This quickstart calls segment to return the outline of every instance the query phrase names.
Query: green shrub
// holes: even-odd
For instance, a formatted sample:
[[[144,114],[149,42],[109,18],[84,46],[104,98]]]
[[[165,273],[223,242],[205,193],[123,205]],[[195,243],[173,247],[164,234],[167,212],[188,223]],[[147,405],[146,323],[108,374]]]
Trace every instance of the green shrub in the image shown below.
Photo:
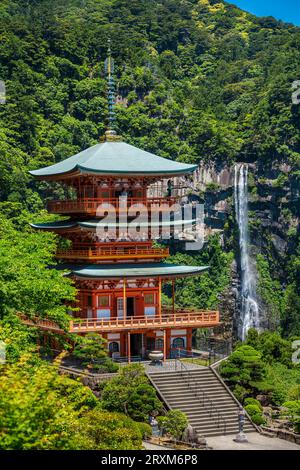
[[[300,385],[298,384],[293,386],[289,389],[288,394],[289,401],[299,401],[300,399]]]
[[[244,400],[245,407],[246,406],[250,405],[254,405],[256,406],[262,411],[263,408],[262,407],[261,403],[256,399],[249,397]]]
[[[245,409],[250,416],[251,417],[256,414],[259,413],[261,413],[261,411],[260,407],[255,404],[250,404],[246,406],[245,405]]]
[[[149,382],[144,372],[143,367],[138,364],[133,364],[122,367],[118,375],[111,380],[106,382],[102,390],[102,407],[107,410],[112,411],[122,412],[129,416],[133,419],[137,421],[145,422],[153,411],[160,411],[162,408],[162,402],[157,398],[156,391]]]
[[[101,363],[97,364],[98,363],[93,364],[93,369],[99,373],[114,373],[118,371],[119,370],[119,366],[109,358],[104,359]]]
[[[151,436],[152,434],[152,429],[150,425],[146,423],[142,422],[138,422],[137,424],[140,431],[143,439],[144,439]]]
[[[256,404],[247,404],[249,405],[245,406],[245,409],[251,418],[253,422],[257,425],[262,425],[266,423],[266,422],[262,414],[261,406],[260,406]],[[256,401],[258,400],[253,400]]]
[[[242,402],[246,396],[250,393],[250,390],[238,384],[234,386],[233,391],[234,394],[237,399]]]
[[[264,379],[265,375],[265,370],[263,362],[262,363],[261,353],[251,346],[247,345],[242,345],[235,350],[227,360],[220,365],[220,373],[225,380],[233,387],[234,393],[243,391],[237,386],[241,386],[245,389],[253,389],[258,383]],[[235,395],[241,400],[241,393],[239,393],[240,396]]]
[[[266,420],[265,419],[261,414],[257,413],[258,414],[254,414],[251,418],[254,424],[256,424],[258,426],[264,425],[266,424]]]
[[[186,415],[182,411],[178,410],[169,410],[165,416],[160,416],[157,418],[159,425],[160,429],[176,439],[180,439],[184,431],[188,425],[188,421]]]
[[[141,449],[143,435],[138,423],[135,422],[130,418],[120,413],[113,413],[98,409],[94,409],[86,414],[82,419],[82,426],[80,434],[80,440],[85,438],[92,442],[90,450],[104,450],[108,449],[123,450],[137,450]]]
[[[294,426],[294,429],[296,433],[300,433],[300,400],[297,400],[293,401],[286,402],[282,405],[288,410],[284,410],[281,415],[289,417]]]

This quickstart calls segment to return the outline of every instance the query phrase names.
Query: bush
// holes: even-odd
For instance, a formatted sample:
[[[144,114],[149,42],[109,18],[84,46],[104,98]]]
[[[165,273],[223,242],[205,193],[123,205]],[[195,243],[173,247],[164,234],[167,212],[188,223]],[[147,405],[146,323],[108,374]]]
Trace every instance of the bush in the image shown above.
[[[176,439],[180,439],[184,431],[188,425],[188,421],[185,414],[179,410],[169,410],[165,416],[161,416],[157,418],[159,425],[160,429]]]
[[[261,357],[261,353],[249,345],[242,345],[235,350],[228,359],[221,364],[219,369],[222,376],[233,388],[233,390],[238,399],[244,398],[246,390],[251,392],[251,389],[257,388],[258,384],[265,378],[265,369]],[[242,389],[238,387],[244,387]]]
[[[260,410],[261,412],[263,409],[261,403],[256,399],[249,397],[250,398],[246,398],[244,401],[245,406],[249,405],[253,405],[258,407]]]
[[[138,364],[133,364],[123,367],[117,376],[110,381],[106,382],[102,390],[102,405],[105,410],[122,412],[129,416],[133,419],[137,421],[145,422],[153,411],[160,411],[162,408],[162,402],[157,398],[156,391],[149,383],[144,371],[143,367]]]
[[[242,402],[247,395],[249,395],[250,391],[250,390],[238,384],[234,386],[233,391],[234,394],[237,399]]]
[[[130,418],[120,413],[113,413],[98,409],[94,409],[86,414],[82,420],[81,424],[79,444],[82,439],[85,443],[85,439],[91,442],[90,450],[104,450],[108,449],[123,450],[137,450],[141,449],[143,435],[138,423],[135,422]],[[80,443],[77,448],[80,450]],[[84,448],[86,450],[86,444]]]
[[[93,369],[99,373],[114,373],[118,371],[119,370],[119,366],[109,358],[108,357],[105,359],[101,361],[103,362],[93,364]]]
[[[288,410],[286,412],[285,410],[281,413],[285,416],[288,416],[292,423],[293,423],[294,429],[296,433],[300,433],[300,400],[297,400],[293,401],[286,402],[282,405]]]
[[[263,414],[256,413],[258,414],[254,414],[251,418],[254,424],[256,424],[258,426],[264,425],[266,424],[266,420],[265,419],[262,415]]]
[[[94,365],[97,361],[106,362],[107,357],[106,344],[106,340],[98,334],[94,333],[90,333],[85,336],[76,338],[77,343],[72,353],[74,357],[82,361],[83,365]]]
[[[247,404],[249,405],[245,406],[245,409],[251,418],[253,422],[257,425],[261,425],[266,423],[266,422],[262,414],[262,411],[261,406],[260,406],[256,404]],[[256,402],[257,402],[257,400],[253,400]]]
[[[137,424],[140,431],[143,439],[150,437],[152,434],[152,429],[150,425],[146,423],[140,422],[137,423]]]
[[[290,401],[299,401],[300,399],[300,385],[294,385],[289,389],[288,396]]]

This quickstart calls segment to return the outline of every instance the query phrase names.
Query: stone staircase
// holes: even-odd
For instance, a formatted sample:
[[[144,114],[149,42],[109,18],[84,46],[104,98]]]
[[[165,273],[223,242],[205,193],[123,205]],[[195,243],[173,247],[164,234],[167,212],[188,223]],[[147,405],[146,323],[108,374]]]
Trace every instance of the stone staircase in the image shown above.
[[[192,427],[197,431],[198,435],[206,437],[238,433],[238,413],[239,405],[230,392],[225,386],[220,378],[216,375],[212,369],[204,367],[200,368],[175,370],[173,371],[154,371],[148,372],[148,376],[161,398],[169,409],[178,409],[185,413]],[[244,432],[255,432],[256,428],[246,416],[245,419]]]

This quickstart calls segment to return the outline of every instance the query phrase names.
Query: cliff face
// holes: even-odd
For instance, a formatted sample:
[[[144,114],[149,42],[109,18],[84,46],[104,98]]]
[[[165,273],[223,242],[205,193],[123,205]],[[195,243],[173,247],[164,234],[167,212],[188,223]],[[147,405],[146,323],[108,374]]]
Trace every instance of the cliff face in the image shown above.
[[[262,327],[271,328],[278,325],[280,319],[274,317],[272,308],[268,304],[268,296],[260,287],[265,281],[264,274],[257,265],[257,257],[261,256],[268,264],[270,277],[283,292],[287,285],[287,266],[296,249],[296,239],[299,228],[300,208],[299,204],[300,190],[300,180],[297,174],[291,172],[291,168],[286,164],[265,167],[261,164],[251,163],[249,167],[248,187],[249,201],[249,228],[251,245],[250,249],[251,257],[257,275],[258,293],[262,319]],[[197,188],[205,205],[205,214],[206,234],[221,233],[221,241],[225,250],[229,249],[234,251],[235,258],[231,271],[231,280],[229,288],[221,295],[219,306],[227,333],[231,332],[236,336],[238,312],[240,311],[240,264],[238,240],[238,231],[235,220],[234,201],[234,166],[222,165],[208,165],[202,164],[199,168],[197,175]]]

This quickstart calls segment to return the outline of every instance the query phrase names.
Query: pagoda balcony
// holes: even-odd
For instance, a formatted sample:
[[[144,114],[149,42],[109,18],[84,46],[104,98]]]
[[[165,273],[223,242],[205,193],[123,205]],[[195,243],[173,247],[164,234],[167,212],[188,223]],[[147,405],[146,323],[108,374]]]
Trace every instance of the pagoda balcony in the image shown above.
[[[114,247],[78,249],[73,249],[62,251],[63,250],[58,251],[56,255],[58,259],[73,260],[86,260],[87,262],[108,261],[116,261],[130,259],[138,260],[139,259],[161,259],[169,256],[169,248],[142,247],[134,246],[132,247],[126,247],[122,248]]]
[[[108,198],[104,199],[98,198],[86,198],[74,200],[68,200],[60,201],[62,200],[48,201],[47,208],[50,213],[65,214],[85,214],[96,217],[98,208],[100,211],[103,204],[102,211],[109,212],[110,210],[119,212],[123,211],[127,212],[129,208],[135,205],[140,204],[146,207],[148,211],[153,210],[169,210],[170,207],[178,203],[179,199],[178,197],[163,197],[141,198],[133,198],[129,197],[125,199],[119,198]]]
[[[194,311],[176,310],[174,314],[168,309],[163,309],[161,315],[149,316],[136,316],[121,318],[104,318],[100,319],[84,318],[75,318],[71,320],[68,331],[72,333],[105,332],[123,331],[126,330],[130,331],[135,330],[171,328],[208,328],[215,327],[220,325],[219,315],[219,311]],[[50,330],[58,332],[62,332],[62,330],[55,322],[44,319],[32,319],[22,316],[22,322],[30,326],[35,326],[46,330]]]

